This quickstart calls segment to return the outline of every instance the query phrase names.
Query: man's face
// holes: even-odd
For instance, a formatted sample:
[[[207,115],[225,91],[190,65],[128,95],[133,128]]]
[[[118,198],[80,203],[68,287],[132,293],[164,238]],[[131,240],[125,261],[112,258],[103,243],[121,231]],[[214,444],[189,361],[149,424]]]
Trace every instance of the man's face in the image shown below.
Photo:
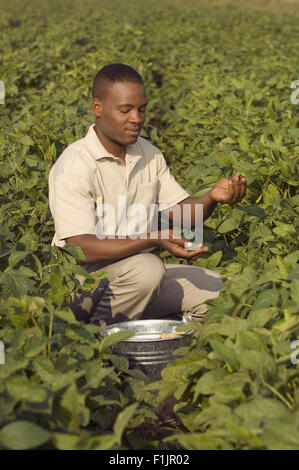
[[[106,141],[126,146],[135,143],[142,128],[145,120],[145,109],[147,102],[145,89],[143,85],[139,83],[125,82],[117,82],[108,87],[102,100],[95,98],[93,100],[93,111],[97,118],[99,118],[97,124]]]

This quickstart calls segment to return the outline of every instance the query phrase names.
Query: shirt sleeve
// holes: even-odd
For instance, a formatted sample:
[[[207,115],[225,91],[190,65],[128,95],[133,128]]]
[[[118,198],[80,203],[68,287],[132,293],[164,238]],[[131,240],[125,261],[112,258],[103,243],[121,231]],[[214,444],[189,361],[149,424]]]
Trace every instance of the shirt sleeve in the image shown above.
[[[157,197],[157,202],[159,205],[159,211],[165,210],[174,205],[180,202],[190,196],[187,191],[184,190],[176,180],[170,172],[169,168],[166,163],[164,156],[160,153],[158,156],[158,174]]]
[[[72,236],[86,234],[95,234],[96,218],[95,203],[89,183],[81,176],[74,174],[64,172],[56,175],[49,188],[49,199],[50,209],[54,220],[56,235],[59,241]]]

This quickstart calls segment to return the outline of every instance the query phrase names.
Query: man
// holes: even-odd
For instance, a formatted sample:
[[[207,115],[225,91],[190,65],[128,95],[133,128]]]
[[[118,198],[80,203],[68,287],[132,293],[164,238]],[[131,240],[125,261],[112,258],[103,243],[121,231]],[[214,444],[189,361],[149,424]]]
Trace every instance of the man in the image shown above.
[[[91,125],[86,136],[67,147],[52,168],[49,177],[49,200],[56,230],[52,243],[62,247],[67,242],[72,242],[80,246],[86,258],[82,266],[90,273],[105,268],[107,276],[92,293],[73,296],[71,307],[77,319],[98,324],[102,326],[120,321],[155,318],[181,318],[182,313],[190,312],[193,318],[200,321],[207,310],[206,301],[218,296],[223,283],[218,273],[193,266],[166,264],[156,255],[143,251],[155,246],[161,247],[176,257],[196,261],[208,248],[200,245],[190,251],[186,249],[185,241],[170,230],[166,239],[165,231],[157,230],[151,231],[147,223],[137,230],[132,219],[132,208],[145,208],[146,216],[151,205],[158,204],[159,209],[173,221],[176,208],[190,207],[192,229],[196,224],[196,208],[201,205],[204,220],[210,215],[218,203],[236,203],[241,201],[246,192],[246,180],[238,173],[230,178],[224,178],[210,191],[201,198],[192,198],[171,175],[161,151],[139,135],[144,123],[147,100],[142,78],[135,70],[125,64],[111,64],[101,69],[96,75],[92,91],[92,110],[95,117],[95,125]],[[114,220],[117,212],[117,224]]]

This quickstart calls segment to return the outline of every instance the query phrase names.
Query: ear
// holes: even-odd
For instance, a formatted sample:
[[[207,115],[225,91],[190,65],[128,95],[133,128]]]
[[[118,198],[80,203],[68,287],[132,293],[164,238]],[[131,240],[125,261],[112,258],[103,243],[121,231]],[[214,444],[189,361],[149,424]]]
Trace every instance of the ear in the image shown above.
[[[103,105],[102,100],[99,98],[96,97],[92,99],[92,111],[94,115],[98,118],[101,117]]]

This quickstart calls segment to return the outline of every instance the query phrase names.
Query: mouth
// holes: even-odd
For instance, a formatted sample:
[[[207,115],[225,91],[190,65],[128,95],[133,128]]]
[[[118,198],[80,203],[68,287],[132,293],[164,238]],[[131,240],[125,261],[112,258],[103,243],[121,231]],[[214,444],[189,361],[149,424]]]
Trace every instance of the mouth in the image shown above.
[[[126,130],[129,134],[134,136],[138,136],[140,132],[140,129],[126,129]]]

